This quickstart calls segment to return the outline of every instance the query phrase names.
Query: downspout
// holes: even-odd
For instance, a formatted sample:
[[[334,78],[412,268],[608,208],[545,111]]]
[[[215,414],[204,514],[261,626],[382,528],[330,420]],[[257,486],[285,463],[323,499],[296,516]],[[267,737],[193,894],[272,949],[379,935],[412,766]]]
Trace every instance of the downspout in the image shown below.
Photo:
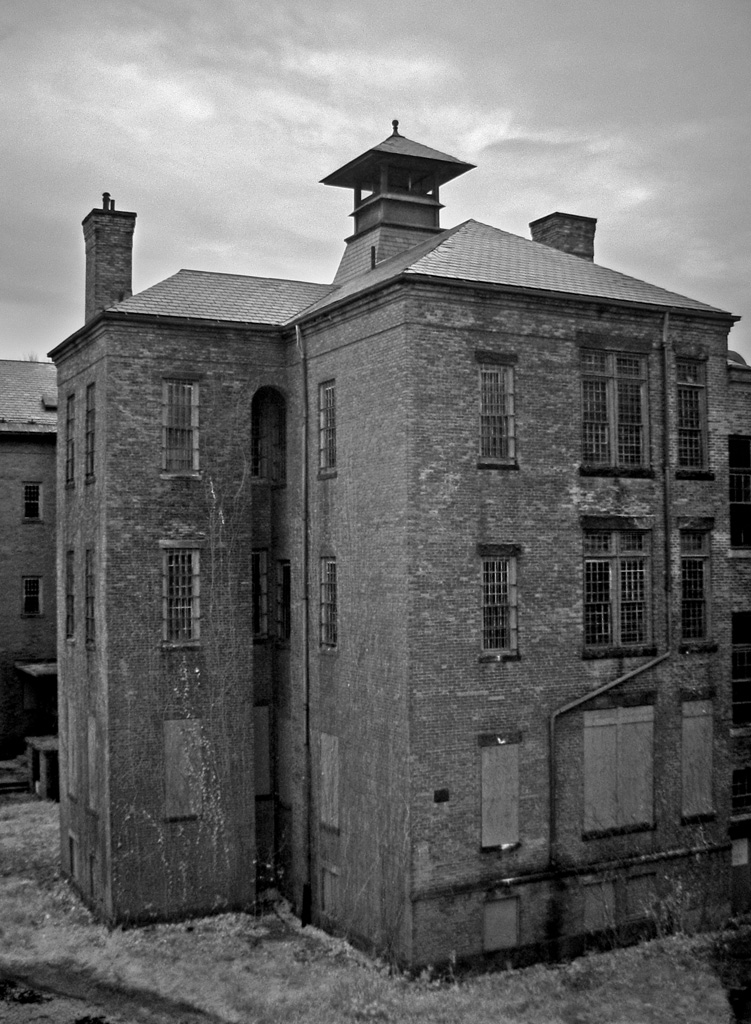
[[[302,378],[302,400],[303,406],[302,429],[301,487],[302,495],[302,552],[303,604],[302,627],[304,719],[306,810],[306,870],[302,894],[301,923],[304,927],[312,921],[312,889],[313,867],[312,842],[313,825],[312,812],[312,766],[310,710],[309,593],[309,480],[308,457],[309,427],[309,404],[307,354],[300,325],[295,325],[297,347],[300,353]]]
[[[664,571],[666,651],[646,663],[553,711],[549,721],[549,860],[552,868],[557,865],[557,803],[555,757],[555,732],[557,718],[657,666],[671,656],[672,636],[672,590],[671,557],[672,552],[670,522],[672,499],[670,448],[671,424],[669,405],[669,346],[668,342],[669,312],[663,315],[662,340],[663,370],[662,374],[664,415],[663,420],[663,493],[665,566]]]

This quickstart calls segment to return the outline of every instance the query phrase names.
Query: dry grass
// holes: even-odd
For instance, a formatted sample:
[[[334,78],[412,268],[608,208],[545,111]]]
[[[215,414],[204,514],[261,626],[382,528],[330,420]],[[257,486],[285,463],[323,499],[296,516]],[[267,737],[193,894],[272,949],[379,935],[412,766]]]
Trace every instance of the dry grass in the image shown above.
[[[675,1024],[720,1024],[731,1019],[726,995],[708,963],[709,940],[676,938],[584,958],[559,968],[538,967],[467,979],[460,984],[435,981],[427,973],[415,981],[393,976],[346,945],[312,929],[301,930],[295,919],[282,911],[261,917],[230,915],[125,931],[97,925],[57,873],[57,810],[54,805],[30,801],[0,802],[0,972],[70,993],[85,989],[104,1009],[127,1007],[132,1019],[280,1024],[342,1024],[353,1021],[422,1022],[433,1024]]]

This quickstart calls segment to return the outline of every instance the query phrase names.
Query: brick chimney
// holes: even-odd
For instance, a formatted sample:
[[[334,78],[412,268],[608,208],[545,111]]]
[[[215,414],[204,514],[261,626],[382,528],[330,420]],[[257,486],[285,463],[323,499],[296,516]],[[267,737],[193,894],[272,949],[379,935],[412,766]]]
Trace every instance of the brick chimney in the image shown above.
[[[85,242],[86,257],[85,322],[89,321],[101,311],[132,295],[132,240],[136,217],[135,213],[115,210],[115,203],[105,191],[101,209],[93,209],[82,222]]]
[[[594,238],[597,219],[578,215],[556,212],[529,223],[531,234],[534,241],[590,261],[594,261]]]

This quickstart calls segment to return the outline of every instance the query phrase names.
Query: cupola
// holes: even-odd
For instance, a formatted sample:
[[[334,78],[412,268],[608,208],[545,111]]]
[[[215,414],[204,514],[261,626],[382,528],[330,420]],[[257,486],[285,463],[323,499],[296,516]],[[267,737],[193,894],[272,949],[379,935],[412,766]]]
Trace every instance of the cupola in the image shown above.
[[[392,134],[383,142],[367,151],[324,178],[321,183],[351,189],[354,193],[354,234],[346,239],[347,247],[334,280],[338,284],[415,245],[441,230],[439,191],[441,186],[474,167],[449,155],[412,141],[399,134],[398,121],[394,119]]]

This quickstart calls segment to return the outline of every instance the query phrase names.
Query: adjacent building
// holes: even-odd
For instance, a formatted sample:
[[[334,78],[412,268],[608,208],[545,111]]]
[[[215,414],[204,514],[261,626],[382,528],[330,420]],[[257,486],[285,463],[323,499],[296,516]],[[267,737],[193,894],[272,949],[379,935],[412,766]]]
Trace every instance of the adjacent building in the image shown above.
[[[0,564],[3,570],[0,591],[0,758],[14,756],[24,749],[25,735],[55,734],[57,730],[55,535],[56,510],[55,459],[57,407],[56,370],[52,363],[0,360]]]
[[[402,137],[395,122],[391,136],[323,179],[354,194],[353,229],[332,285],[184,270],[137,295],[131,295],[132,213],[116,210],[109,196],[83,220],[87,255],[86,324],[51,353],[58,367],[62,433],[58,459],[62,862],[92,907],[110,921],[137,921],[251,906],[259,886],[276,881],[303,916],[415,965],[458,959],[557,956],[581,948],[582,937],[721,916],[745,901],[743,809],[751,811],[747,623],[751,610],[751,539],[747,527],[750,370],[726,351],[732,315],[596,264],[594,218],[558,212],[531,222],[531,241],[474,220],[441,230],[441,191],[472,165]]]

